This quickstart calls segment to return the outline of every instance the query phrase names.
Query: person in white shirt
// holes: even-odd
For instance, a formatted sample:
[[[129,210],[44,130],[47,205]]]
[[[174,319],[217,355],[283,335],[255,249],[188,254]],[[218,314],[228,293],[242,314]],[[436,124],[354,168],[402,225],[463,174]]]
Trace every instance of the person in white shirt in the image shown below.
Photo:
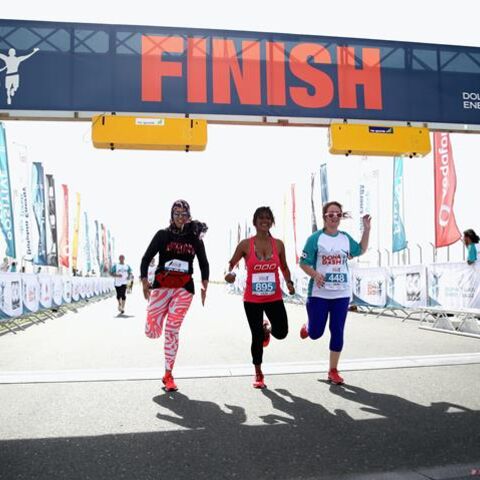
[[[119,263],[115,264],[112,268],[110,273],[115,279],[114,285],[116,290],[117,296],[119,314],[123,314],[125,310],[126,292],[128,280],[132,273],[132,269],[129,265],[125,264],[125,256],[120,254],[119,259]]]

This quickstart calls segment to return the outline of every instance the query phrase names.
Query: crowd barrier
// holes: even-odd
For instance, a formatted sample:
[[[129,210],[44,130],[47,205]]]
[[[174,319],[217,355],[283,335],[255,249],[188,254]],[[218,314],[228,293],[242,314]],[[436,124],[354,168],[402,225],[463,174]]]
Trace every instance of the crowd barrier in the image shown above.
[[[13,319],[51,309],[101,296],[110,293],[114,288],[114,279],[107,277],[75,277],[56,275],[19,273],[0,273],[0,322],[7,322]]]
[[[453,332],[458,331],[480,337],[480,328],[477,320],[480,316],[480,268],[464,263],[437,263],[426,265],[417,265],[363,268],[352,265],[351,270],[352,305],[367,313],[388,314],[404,318],[416,318],[420,320],[423,328],[431,328]],[[301,269],[297,267],[292,270],[292,278],[296,291],[293,301],[305,302],[307,295],[309,279]],[[242,294],[245,287],[246,275],[245,269],[239,268],[235,283],[228,287],[232,293]],[[282,278],[282,291],[289,292]],[[289,299],[288,294],[285,299]]]

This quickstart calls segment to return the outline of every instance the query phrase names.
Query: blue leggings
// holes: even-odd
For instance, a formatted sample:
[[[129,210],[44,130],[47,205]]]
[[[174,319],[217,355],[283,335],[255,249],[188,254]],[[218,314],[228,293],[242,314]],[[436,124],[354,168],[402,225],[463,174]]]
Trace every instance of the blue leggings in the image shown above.
[[[316,297],[308,297],[306,305],[308,317],[308,331],[310,339],[318,339],[323,335],[326,325],[328,317],[330,317],[329,326],[331,335],[330,342],[330,351],[341,352],[343,347],[343,342],[344,328],[347,315],[350,298],[349,297],[333,299],[327,299]]]

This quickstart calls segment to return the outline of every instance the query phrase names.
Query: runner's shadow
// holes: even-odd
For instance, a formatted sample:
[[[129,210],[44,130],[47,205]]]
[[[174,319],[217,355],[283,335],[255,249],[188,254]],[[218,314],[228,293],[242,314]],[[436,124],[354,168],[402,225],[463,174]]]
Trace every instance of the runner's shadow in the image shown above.
[[[270,425],[280,423],[286,424],[299,427],[303,429],[317,429],[320,424],[323,430],[328,427],[337,428],[338,424],[345,421],[349,422],[353,419],[343,410],[337,409],[332,413],[319,404],[294,395],[285,389],[277,389],[274,391],[267,389],[263,389],[262,394],[271,400],[273,408],[286,413],[289,417],[276,414],[270,414],[260,417],[265,423]]]
[[[221,409],[219,405],[213,402],[197,400],[192,400],[184,394],[177,392],[168,392],[165,394],[154,397],[153,401],[161,407],[170,411],[176,416],[161,413],[157,413],[157,418],[192,430],[227,429],[241,425],[246,422],[246,414],[244,408],[232,405],[224,404],[228,412]]]
[[[434,402],[427,406],[419,404],[396,395],[384,393],[372,392],[360,387],[349,384],[347,385],[336,385],[330,384],[329,389],[332,394],[339,396],[347,400],[363,405],[360,409],[365,412],[372,413],[400,423],[407,422],[415,422],[420,419],[424,420],[427,416],[431,416],[438,417],[444,415],[448,415],[451,408],[465,412],[472,412],[472,410],[460,405],[447,402]],[[330,383],[325,380],[319,380],[320,383]]]
[[[135,315],[119,314],[118,314],[113,317],[114,318],[134,318],[135,316]]]

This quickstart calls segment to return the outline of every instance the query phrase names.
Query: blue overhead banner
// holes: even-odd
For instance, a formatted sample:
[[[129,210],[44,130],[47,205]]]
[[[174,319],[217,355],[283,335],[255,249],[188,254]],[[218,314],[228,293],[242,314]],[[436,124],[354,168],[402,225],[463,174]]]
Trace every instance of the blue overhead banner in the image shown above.
[[[84,112],[144,112],[301,117],[410,121],[470,124],[480,124],[480,48],[361,39],[254,32],[158,27],[0,20],[0,110],[26,110]]]

